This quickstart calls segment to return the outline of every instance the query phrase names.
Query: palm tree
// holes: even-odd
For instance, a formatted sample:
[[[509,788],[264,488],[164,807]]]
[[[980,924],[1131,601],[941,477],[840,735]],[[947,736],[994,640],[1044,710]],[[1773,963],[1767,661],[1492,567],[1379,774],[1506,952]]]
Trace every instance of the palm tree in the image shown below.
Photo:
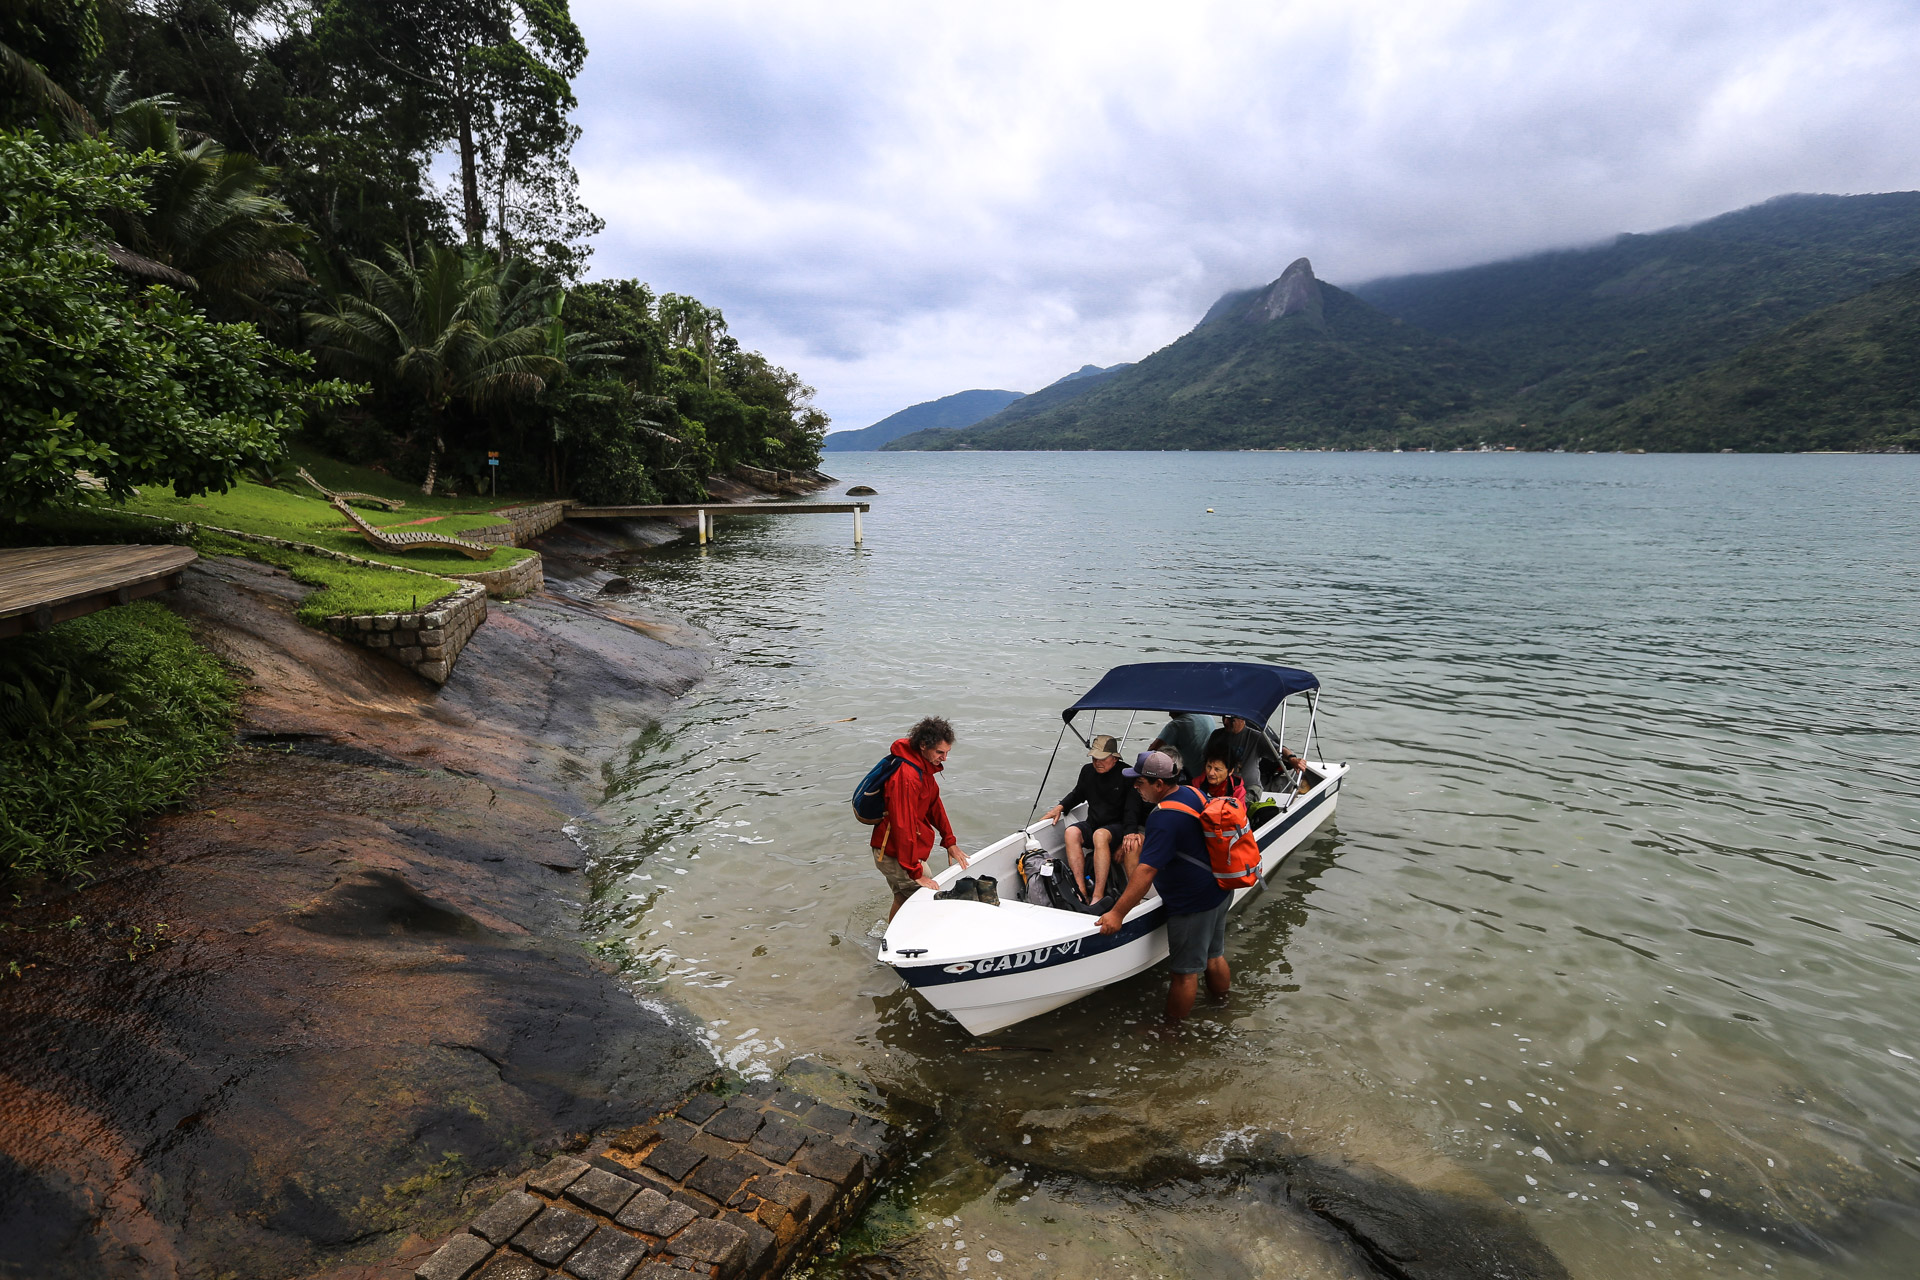
[[[308,279],[292,248],[308,236],[284,204],[266,193],[278,180],[278,171],[243,153],[229,151],[214,138],[189,141],[176,124],[173,102],[161,97],[125,101],[124,75],[115,77],[106,89],[107,132],[116,146],[134,155],[151,150],[161,158],[149,172],[145,212],[124,212],[109,218],[120,244],[133,253],[191,276],[209,310],[234,316],[259,312],[258,300],[279,285]]]
[[[486,255],[434,247],[417,267],[396,250],[390,250],[388,267],[357,259],[351,268],[359,292],[338,294],[330,311],[306,313],[310,342],[322,362],[349,374],[366,376],[418,401],[427,415],[431,445],[422,494],[432,494],[449,412],[457,401],[478,411],[537,394],[566,367],[550,350],[551,326],[537,275],[510,261],[497,269]]]

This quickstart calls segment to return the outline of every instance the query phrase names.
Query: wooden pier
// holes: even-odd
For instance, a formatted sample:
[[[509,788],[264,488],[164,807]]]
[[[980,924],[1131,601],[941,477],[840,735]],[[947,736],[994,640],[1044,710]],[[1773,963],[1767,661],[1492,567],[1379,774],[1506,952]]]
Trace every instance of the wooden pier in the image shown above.
[[[103,545],[0,549],[0,639],[29,631],[45,631],[60,622],[179,586],[183,569],[198,556],[191,548],[167,545]]]
[[[693,514],[698,517],[699,542],[704,545],[713,534],[713,518],[719,515],[853,514],[854,546],[863,544],[862,514],[872,509],[868,502],[767,502],[727,503],[704,503],[621,506],[599,506],[569,505],[566,511],[567,519],[646,519]]]

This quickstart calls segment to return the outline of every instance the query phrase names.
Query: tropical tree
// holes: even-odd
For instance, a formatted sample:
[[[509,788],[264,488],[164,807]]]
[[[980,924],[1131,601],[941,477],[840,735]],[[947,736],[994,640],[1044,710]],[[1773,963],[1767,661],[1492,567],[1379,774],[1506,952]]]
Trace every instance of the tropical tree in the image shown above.
[[[107,218],[122,246],[143,257],[189,276],[207,309],[223,316],[262,315],[261,299],[279,286],[308,278],[293,248],[308,237],[283,203],[266,193],[278,179],[278,171],[209,137],[188,142],[176,122],[174,103],[161,97],[125,101],[125,78],[116,76],[106,94],[107,133],[115,144],[130,154],[151,153],[155,160],[145,171],[144,209],[116,211]]]
[[[482,412],[536,396],[566,367],[550,350],[552,319],[533,274],[521,263],[496,264],[490,255],[437,247],[426,250],[417,267],[398,251],[390,251],[387,267],[359,259],[351,267],[358,292],[337,295],[330,309],[306,314],[310,343],[323,364],[346,373],[368,377],[394,397],[412,400],[424,413],[429,458],[421,492],[431,494],[456,407]]]
[[[670,293],[661,296],[657,309],[660,326],[670,347],[690,351],[698,355],[703,363],[705,382],[710,389],[713,383],[712,370],[717,343],[727,334],[727,324],[720,309],[708,306],[690,296]]]
[[[504,253],[515,247],[511,231],[502,225],[511,207],[532,227],[562,235],[591,234],[600,224],[579,205],[573,172],[566,158],[579,132],[566,117],[576,104],[569,84],[585,63],[586,45],[563,0],[326,0],[316,32],[322,56],[348,80],[370,79],[390,86],[395,96],[406,101],[429,151],[452,148],[459,170],[458,216],[469,249],[486,244],[491,202],[499,245]],[[570,271],[584,259],[585,247],[575,241],[559,266]]]
[[[97,483],[112,500],[128,497],[142,484],[167,484],[183,495],[230,487],[243,469],[281,456],[284,436],[302,424],[307,406],[343,402],[355,390],[340,383],[302,384],[311,358],[275,349],[251,324],[213,324],[174,289],[161,285],[130,291],[108,254],[102,212],[137,213],[141,200],[140,162],[97,138],[51,146],[39,134],[0,131],[0,518],[20,518],[48,505],[86,498]]]
[[[102,43],[95,0],[10,0],[0,8],[0,125],[32,125],[46,116],[90,133],[94,130],[89,115],[69,90],[100,54]]]

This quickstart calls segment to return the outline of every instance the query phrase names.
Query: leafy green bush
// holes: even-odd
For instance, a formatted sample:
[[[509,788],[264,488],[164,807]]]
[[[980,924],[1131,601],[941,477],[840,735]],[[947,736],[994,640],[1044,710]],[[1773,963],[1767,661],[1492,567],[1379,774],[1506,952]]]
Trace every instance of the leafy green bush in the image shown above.
[[[81,470],[100,478],[110,498],[126,498],[141,484],[167,483],[188,494],[227,488],[243,468],[279,458],[284,434],[301,425],[305,405],[342,402],[352,390],[342,383],[299,384],[298,377],[311,358],[276,348],[249,324],[214,324],[171,288],[157,284],[135,291],[116,271],[106,249],[105,212],[140,210],[138,171],[143,162],[97,139],[53,146],[37,134],[0,131],[0,518],[17,518],[52,504],[87,496]]]
[[[0,880],[17,881],[34,876],[66,877],[83,871],[89,860],[109,850],[144,814],[182,798],[225,755],[238,692],[237,682],[213,656],[195,644],[182,620],[158,604],[140,602],[60,624],[48,632],[0,641]]]

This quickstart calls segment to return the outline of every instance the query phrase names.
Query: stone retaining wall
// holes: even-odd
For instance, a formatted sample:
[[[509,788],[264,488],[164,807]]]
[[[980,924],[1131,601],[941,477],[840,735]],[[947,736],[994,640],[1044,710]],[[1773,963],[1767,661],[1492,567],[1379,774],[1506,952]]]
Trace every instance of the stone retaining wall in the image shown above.
[[[882,1173],[898,1165],[909,1134],[869,1108],[850,1110],[822,1102],[797,1087],[792,1068],[781,1083],[755,1083],[731,1097],[697,1093],[673,1115],[611,1136],[580,1157],[561,1155],[525,1179],[439,1248],[415,1273],[419,1280],[684,1280],[689,1274],[725,1280],[759,1280],[784,1274],[851,1222],[871,1196]]]
[[[464,581],[478,583],[486,588],[487,593],[497,598],[510,599],[529,594],[540,589],[544,581],[543,560],[537,552],[524,559],[501,569],[447,574],[446,577]]]
[[[327,630],[343,639],[387,656],[437,685],[445,684],[457,657],[477,627],[486,620],[488,590],[479,583],[462,584],[454,594],[419,612],[329,617],[322,621]]]
[[[506,517],[507,523],[487,526],[463,531],[458,535],[475,541],[522,547],[564,521],[567,502],[556,501],[497,509],[492,515]]]

